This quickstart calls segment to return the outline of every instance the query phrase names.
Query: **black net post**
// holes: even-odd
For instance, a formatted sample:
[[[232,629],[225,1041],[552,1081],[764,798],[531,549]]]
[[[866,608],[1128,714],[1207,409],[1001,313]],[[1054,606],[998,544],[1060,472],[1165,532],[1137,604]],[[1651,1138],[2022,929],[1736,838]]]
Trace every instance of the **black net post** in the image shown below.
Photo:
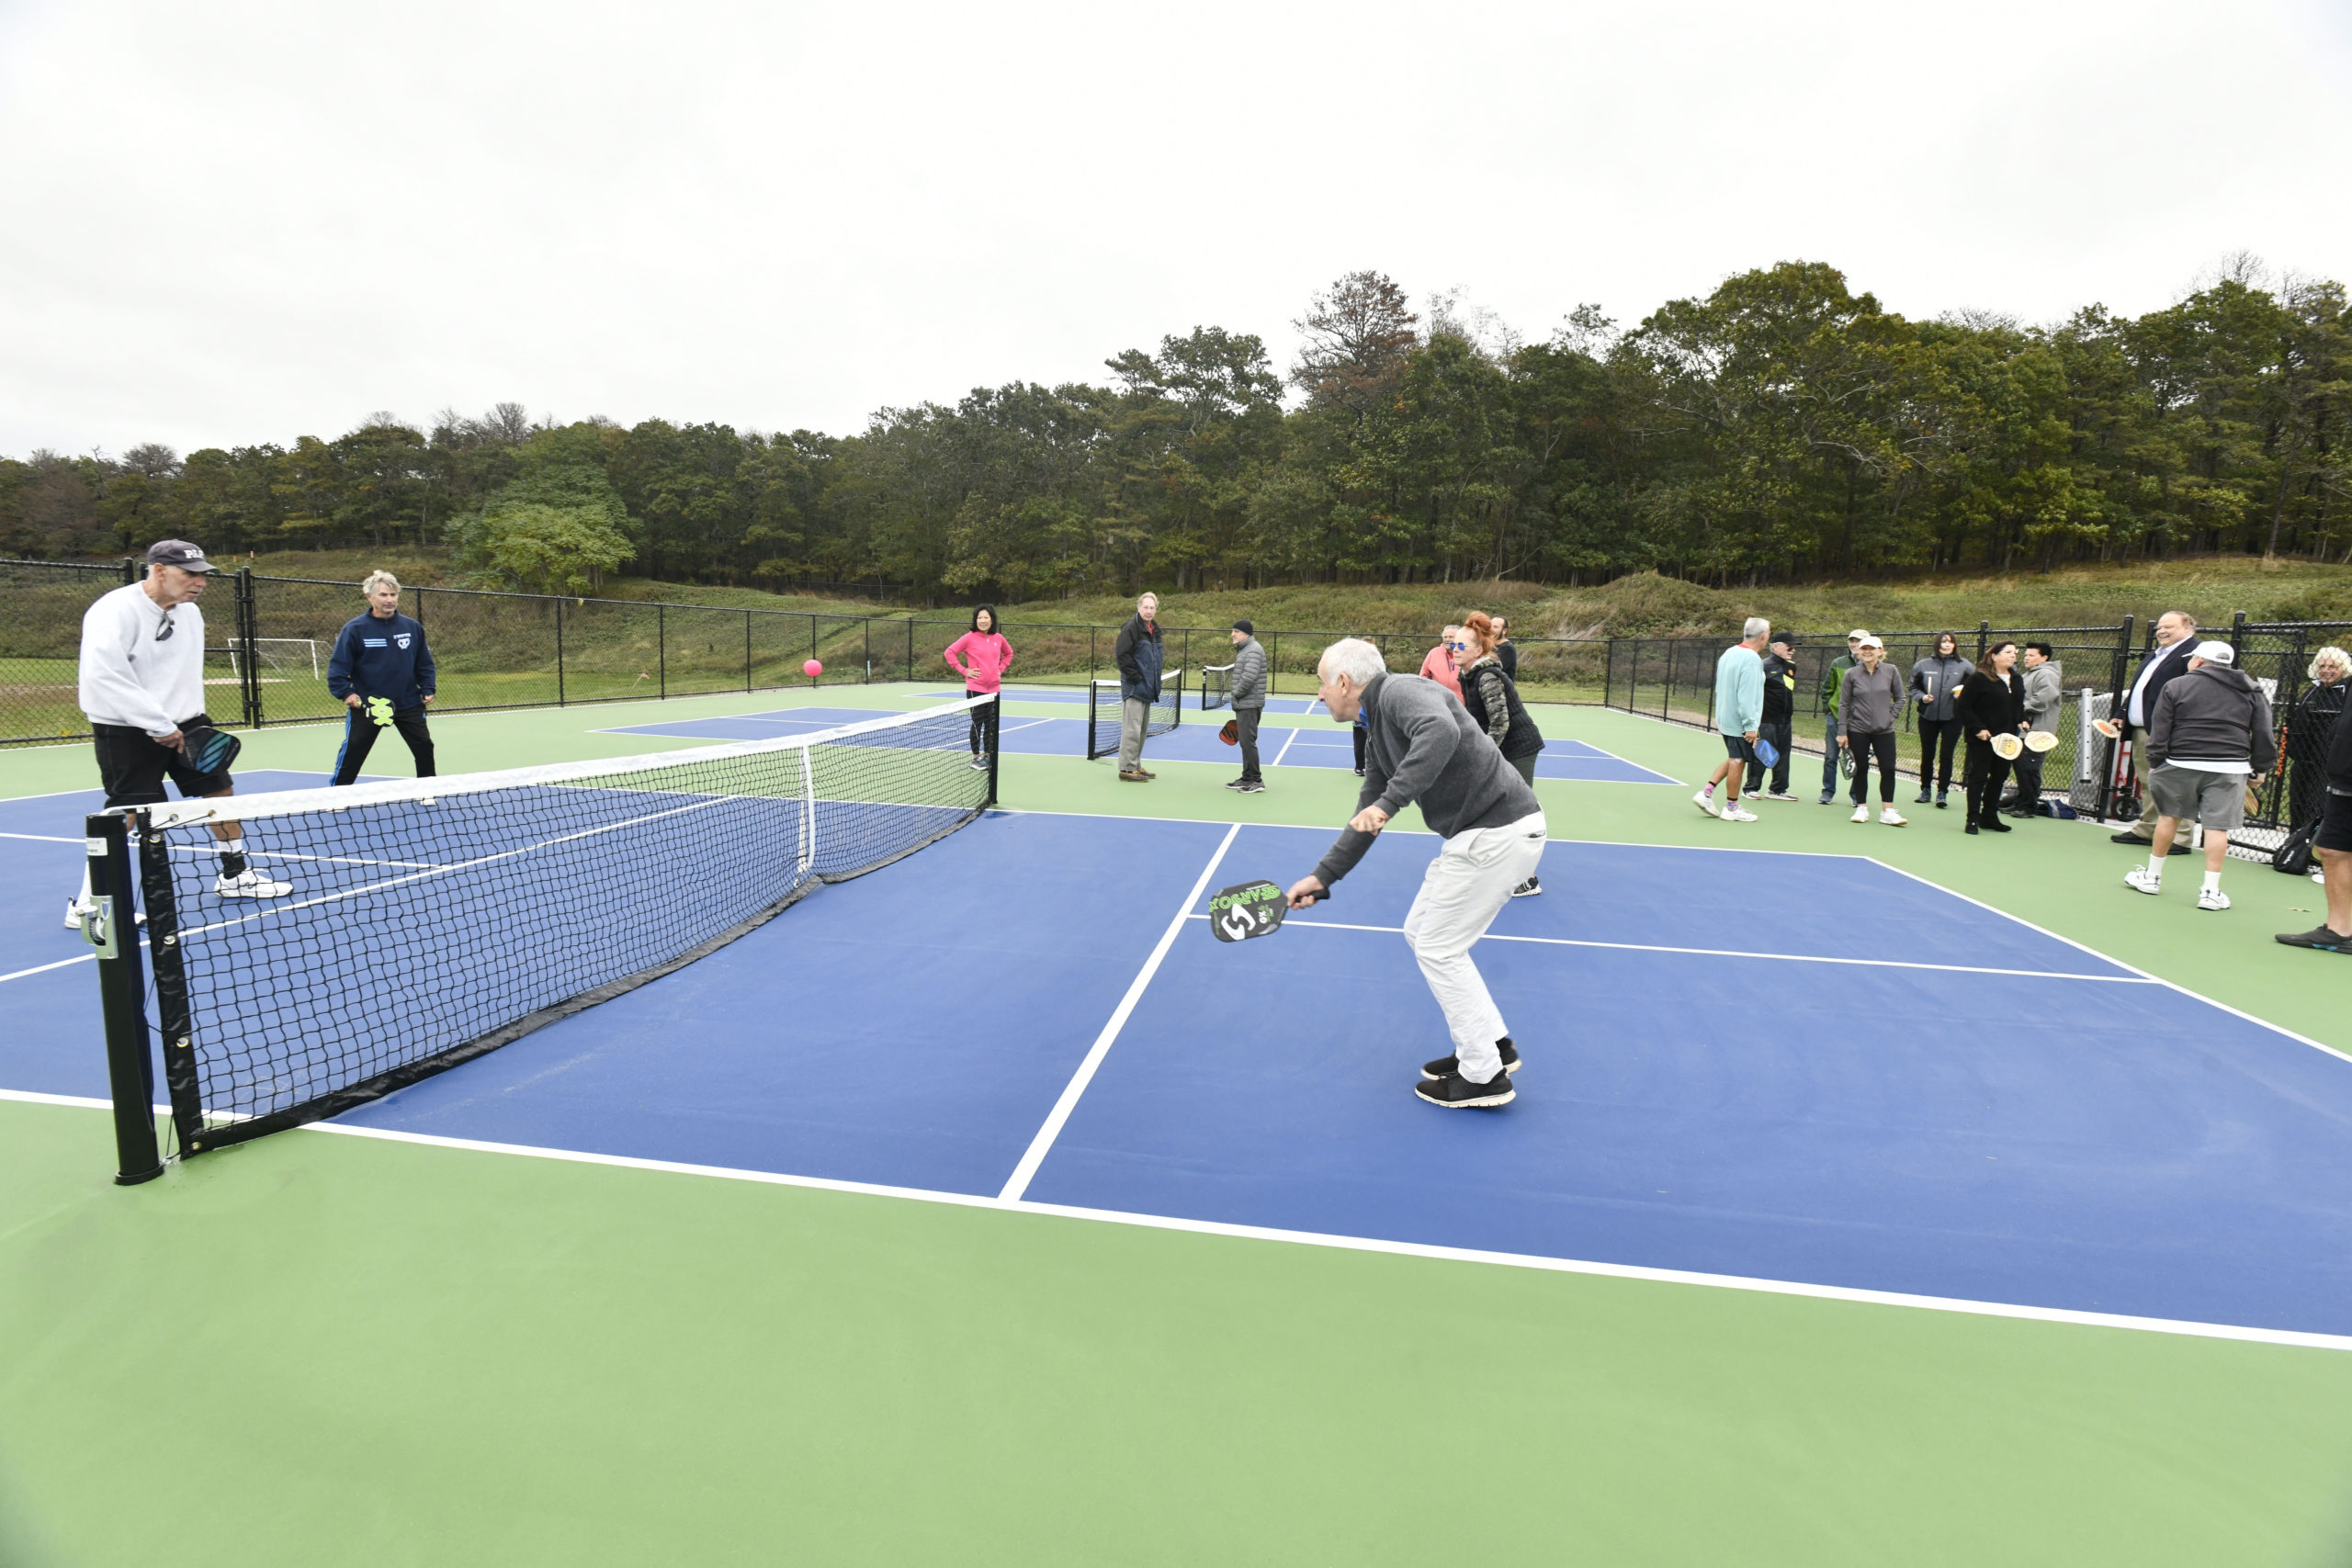
[[[102,1002],[119,1167],[116,1184],[133,1186],[163,1173],[154,1122],[153,1057],[144,1007],[145,986],[132,888],[128,824],[121,815],[89,815],[85,823],[93,905],[84,915],[84,937],[96,951]]]
[[[988,788],[986,804],[990,807],[998,805],[1001,754],[1000,737],[1002,696],[1001,693],[991,698],[988,707],[986,739],[988,761]]]
[[[170,843],[142,812],[131,818],[139,852],[141,901],[145,912],[165,1083],[183,1152],[193,1154],[209,1146],[193,1043],[193,1020]],[[201,863],[209,868],[219,863],[208,854]]]

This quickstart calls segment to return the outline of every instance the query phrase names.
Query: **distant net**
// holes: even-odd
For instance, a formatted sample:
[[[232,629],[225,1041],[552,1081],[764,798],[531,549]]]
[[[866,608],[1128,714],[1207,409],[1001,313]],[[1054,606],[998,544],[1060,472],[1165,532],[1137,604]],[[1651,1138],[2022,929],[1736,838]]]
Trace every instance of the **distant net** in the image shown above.
[[[308,679],[313,681],[322,679],[320,646],[316,639],[289,637],[243,639],[232,637],[227,641],[232,673],[244,674],[249,665],[264,680]]]
[[[1204,712],[1230,705],[1230,678],[1235,666],[1228,663],[1222,665],[1205,665],[1201,668],[1202,680],[1199,706]]]
[[[190,1155],[334,1114],[511,1042],[548,1022],[628,991],[747,934],[814,888],[888,865],[973,820],[989,803],[989,775],[971,767],[970,711],[995,700],[982,696],[801,737],[588,762],[210,800],[183,800],[134,814],[166,1077],[182,1149]],[[219,846],[206,825],[216,817],[237,819],[252,872],[291,887],[272,898],[223,895]]]
[[[1094,680],[1091,684],[1087,757],[1089,761],[1117,754],[1120,745],[1123,703],[1119,680]],[[1183,676],[1181,667],[1164,678],[1159,699],[1148,706],[1145,735],[1147,739],[1170,732],[1181,723]]]

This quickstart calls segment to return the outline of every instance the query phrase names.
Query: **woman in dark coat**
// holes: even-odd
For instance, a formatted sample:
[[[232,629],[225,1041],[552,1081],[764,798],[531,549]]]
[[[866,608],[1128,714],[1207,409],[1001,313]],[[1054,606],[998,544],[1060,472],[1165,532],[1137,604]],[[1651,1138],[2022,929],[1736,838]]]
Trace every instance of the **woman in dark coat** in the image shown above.
[[[1546,743],[1527,712],[1498,655],[1497,625],[1483,613],[1474,611],[1461,623],[1461,637],[1451,649],[1461,680],[1463,705],[1510,764],[1531,786],[1534,784],[1535,759]],[[1540,894],[1540,878],[1532,875],[1512,890],[1512,897]]]
[[[2324,804],[2325,770],[2324,761],[2334,728],[2345,711],[2347,694],[2352,694],[2352,658],[2341,648],[2327,646],[2319,650],[2307,671],[2313,683],[2298,699],[2287,721],[2284,751],[2289,792],[2289,826],[2297,828],[2318,818]]]
[[[1991,740],[1997,734],[2020,735],[2025,727],[2023,682],[2014,671],[2018,648],[2012,640],[1994,644],[1962,682],[1953,714],[1960,722],[1966,747],[1965,773],[1968,817],[1966,833],[2013,831],[1997,815],[2001,792],[2011,765],[1993,750]]]

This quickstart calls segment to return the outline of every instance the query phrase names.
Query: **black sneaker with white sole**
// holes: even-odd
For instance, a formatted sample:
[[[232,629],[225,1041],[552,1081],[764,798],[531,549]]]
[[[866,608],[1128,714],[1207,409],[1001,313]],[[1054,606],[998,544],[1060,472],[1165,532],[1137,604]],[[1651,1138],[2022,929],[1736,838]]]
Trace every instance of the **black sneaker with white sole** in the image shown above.
[[[1511,890],[1510,897],[1517,897],[1541,895],[1543,890],[1540,884],[1540,877],[1532,876]]]
[[[1264,793],[1267,787],[1262,781],[1254,779],[1242,782],[1233,786],[1238,793],[1249,794]]]
[[[2275,941],[2282,944],[2335,953],[2352,952],[2352,936],[2343,935],[2324,924],[2309,931],[2277,934]]]
[[[1447,1109],[1485,1109],[1501,1107],[1515,1099],[1515,1089],[1509,1072],[1497,1073],[1489,1083],[1473,1084],[1456,1073],[1433,1080],[1425,1080],[1415,1084],[1415,1093],[1427,1102]]]
[[[1425,1064],[1421,1071],[1424,1079],[1435,1080],[1458,1073],[1458,1055],[1450,1055]],[[1511,1039],[1507,1037],[1497,1042],[1505,1075],[1515,1073],[1520,1066],[1521,1058]]]

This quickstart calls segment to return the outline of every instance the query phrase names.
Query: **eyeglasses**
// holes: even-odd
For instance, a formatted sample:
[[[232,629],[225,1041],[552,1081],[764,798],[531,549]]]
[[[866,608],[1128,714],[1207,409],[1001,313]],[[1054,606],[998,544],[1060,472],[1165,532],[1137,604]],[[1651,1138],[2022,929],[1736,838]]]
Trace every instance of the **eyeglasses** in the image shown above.
[[[171,638],[175,629],[175,623],[166,611],[158,631],[155,633],[153,640],[159,643]]]
[[[1465,642],[1456,642],[1447,645],[1450,649],[1457,651],[1467,649],[1472,646]]]

